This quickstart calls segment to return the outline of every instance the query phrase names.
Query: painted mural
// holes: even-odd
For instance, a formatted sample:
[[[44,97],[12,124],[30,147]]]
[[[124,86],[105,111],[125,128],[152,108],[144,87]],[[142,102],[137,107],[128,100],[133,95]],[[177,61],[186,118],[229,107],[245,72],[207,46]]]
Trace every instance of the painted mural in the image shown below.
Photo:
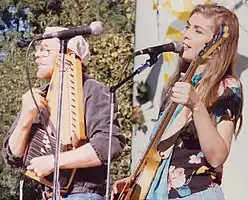
[[[246,86],[245,74],[248,75],[248,55],[247,51],[248,41],[248,22],[246,19],[248,8],[248,0],[227,0],[225,1],[203,0],[136,0],[136,22],[135,45],[135,50],[167,43],[174,41],[182,40],[183,30],[190,13],[193,7],[198,4],[207,3],[218,3],[227,7],[235,12],[239,18],[240,24],[239,66],[238,72],[244,87],[244,96],[248,91],[248,86]],[[176,68],[178,55],[174,53],[168,52],[159,55],[158,60],[154,65],[135,77],[134,76],[133,99],[133,119],[134,123],[132,141],[132,169],[137,163],[139,158],[148,144],[151,132],[154,124],[158,118],[159,109],[161,104],[162,95],[166,88],[170,77]],[[237,167],[239,173],[233,176],[231,172],[237,169],[235,163],[241,162],[244,166],[248,165],[248,159],[238,159],[240,151],[248,151],[244,141],[248,141],[248,136],[245,132],[246,126],[244,122],[239,139],[234,142],[232,150],[226,165],[227,170],[224,174],[224,179],[223,188],[227,200],[244,200],[245,188],[244,184],[248,179],[248,175],[243,175]],[[135,68],[142,66],[149,58],[148,54],[135,57]],[[237,193],[233,193],[231,181],[234,179],[238,183],[235,185]],[[247,118],[248,112],[244,104],[244,120]],[[162,82],[164,84],[157,84]]]

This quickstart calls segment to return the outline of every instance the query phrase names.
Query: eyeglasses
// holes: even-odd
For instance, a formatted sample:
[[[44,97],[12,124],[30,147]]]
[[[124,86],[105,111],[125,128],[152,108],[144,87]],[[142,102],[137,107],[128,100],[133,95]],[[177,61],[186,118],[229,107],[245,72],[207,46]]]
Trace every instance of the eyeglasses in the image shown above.
[[[50,51],[54,50],[58,51],[59,49],[56,48],[52,49],[50,48],[48,49],[47,45],[41,45],[43,44],[39,45],[36,45],[35,48],[35,52],[40,54],[39,55],[39,56],[46,57],[48,57],[50,55]]]

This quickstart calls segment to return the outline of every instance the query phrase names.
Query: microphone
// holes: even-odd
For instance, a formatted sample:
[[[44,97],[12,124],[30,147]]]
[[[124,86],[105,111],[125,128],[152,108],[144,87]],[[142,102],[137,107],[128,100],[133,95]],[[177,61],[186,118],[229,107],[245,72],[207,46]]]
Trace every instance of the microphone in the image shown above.
[[[180,41],[174,41],[170,43],[157,46],[151,47],[146,48],[135,52],[134,55],[135,56],[145,54],[153,54],[157,55],[163,52],[172,52],[179,53],[183,48],[183,43]]]
[[[84,26],[71,28],[67,30],[64,30],[52,33],[40,35],[36,37],[36,40],[48,39],[53,38],[66,39],[74,37],[78,35],[88,36],[89,35],[100,35],[104,30],[104,26],[102,22],[98,21],[94,21],[88,26]]]

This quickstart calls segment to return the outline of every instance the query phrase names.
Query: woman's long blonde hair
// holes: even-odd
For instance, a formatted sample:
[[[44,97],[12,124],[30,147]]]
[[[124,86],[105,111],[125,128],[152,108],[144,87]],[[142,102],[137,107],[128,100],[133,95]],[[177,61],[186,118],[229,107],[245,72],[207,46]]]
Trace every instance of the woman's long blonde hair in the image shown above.
[[[215,4],[205,4],[203,5],[199,5],[194,8],[190,16],[196,13],[202,14],[204,17],[212,19],[213,24],[212,27],[214,34],[216,34],[225,26],[229,27],[229,35],[227,39],[215,50],[211,56],[211,59],[206,59],[206,66],[204,71],[203,76],[197,88],[197,92],[201,100],[209,110],[217,98],[217,93],[219,85],[221,81],[225,77],[229,75],[236,77],[237,59],[237,53],[239,34],[239,24],[237,16],[232,12],[226,8],[222,6]],[[180,59],[178,69],[172,77],[169,83],[169,87],[173,86],[175,82],[179,79],[180,73],[185,71],[185,67],[186,63]]]

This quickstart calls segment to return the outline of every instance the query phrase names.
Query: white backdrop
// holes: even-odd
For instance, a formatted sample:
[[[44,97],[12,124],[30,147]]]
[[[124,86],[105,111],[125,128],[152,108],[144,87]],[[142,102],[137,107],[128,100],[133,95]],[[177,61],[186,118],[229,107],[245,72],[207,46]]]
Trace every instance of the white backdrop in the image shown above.
[[[241,132],[237,140],[233,142],[231,152],[225,166],[222,188],[224,192],[226,200],[248,200],[248,196],[246,190],[248,178],[247,168],[248,166],[248,130],[248,108],[247,104],[248,86],[248,41],[248,22],[247,18],[248,8],[248,0],[232,0],[220,1],[213,2],[221,4],[234,11],[238,16],[240,23],[239,59],[238,73],[243,84],[244,94],[244,103],[243,112],[244,118]],[[135,50],[165,43],[174,40],[180,40],[182,36],[181,32],[190,11],[193,6],[199,3],[210,2],[209,0],[136,0],[136,23]],[[154,124],[154,120],[157,118],[160,102],[162,90],[161,81],[166,85],[169,77],[173,71],[176,61],[176,56],[172,54],[165,54],[160,56],[159,60],[156,65],[151,68],[147,69],[139,75],[134,78],[135,83],[146,82],[150,87],[150,100],[142,104],[136,99],[137,94],[136,84],[134,84],[133,99],[133,106],[140,109],[143,113],[145,122],[141,126],[135,125],[133,129],[132,144],[132,169],[133,169],[147,144]],[[140,56],[135,58],[135,68],[141,66],[148,57],[146,56]]]

